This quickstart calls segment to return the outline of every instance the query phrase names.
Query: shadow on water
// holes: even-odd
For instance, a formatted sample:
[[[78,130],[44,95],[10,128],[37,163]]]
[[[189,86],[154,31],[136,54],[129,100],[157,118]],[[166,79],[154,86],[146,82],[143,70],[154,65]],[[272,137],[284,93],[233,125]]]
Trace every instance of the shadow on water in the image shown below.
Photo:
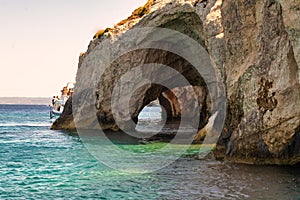
[[[1,115],[0,121],[3,125],[0,130],[0,199],[137,199],[284,199],[300,200],[300,165],[290,166],[258,166],[220,162],[212,159],[198,160],[191,156],[199,151],[199,146],[194,146],[180,158],[169,165],[151,173],[143,174],[123,173],[105,166],[92,156],[88,150],[84,147],[81,136],[76,132],[57,131],[49,130],[50,126],[43,126],[48,120],[48,107],[16,106],[0,106]],[[158,142],[140,143],[140,140],[124,133],[106,132],[102,139],[108,138],[115,144],[121,144],[123,150],[134,152],[146,152],[149,160],[154,158],[149,154],[165,144]],[[101,140],[99,133],[87,132],[91,142]],[[32,126],[28,127],[28,124],[37,124],[36,128]],[[123,162],[132,163],[131,159]],[[27,124],[22,127],[18,124]],[[160,161],[154,160],[154,163]]]
[[[153,142],[169,143],[177,136],[176,142],[174,143],[181,144],[191,144],[190,140],[194,137],[196,131],[187,131],[183,133],[178,133],[177,130],[173,130],[169,131],[169,127],[157,133],[150,132],[132,131],[130,133],[122,131],[116,131],[106,130],[104,131],[90,130],[68,131],[60,131],[63,133],[70,136],[79,137],[84,137],[84,139],[90,141],[95,140],[100,141],[100,140],[104,141],[109,140],[111,143],[121,145],[119,144],[124,144],[124,145],[128,144],[132,145],[147,144]]]
[[[139,176],[137,175],[125,175],[116,173],[114,177],[109,176],[107,182],[93,180],[97,182],[93,185],[106,189],[97,194],[102,197],[113,196],[124,197],[135,197],[139,198],[146,197],[149,199],[275,199],[285,199],[300,200],[300,164],[292,166],[260,166],[216,161],[212,159],[198,160],[191,156],[184,155],[173,163],[155,172]],[[106,133],[108,138],[118,144],[127,144],[131,145],[145,147],[152,144],[140,145],[140,141],[121,132]],[[86,131],[88,137],[94,138],[96,133],[91,131]],[[79,138],[77,134],[73,132],[72,137]],[[196,152],[198,147],[194,146],[195,151],[189,152],[192,154]],[[89,190],[94,195],[95,191]],[[119,188],[117,191],[112,188]],[[102,174],[99,178],[103,179]]]

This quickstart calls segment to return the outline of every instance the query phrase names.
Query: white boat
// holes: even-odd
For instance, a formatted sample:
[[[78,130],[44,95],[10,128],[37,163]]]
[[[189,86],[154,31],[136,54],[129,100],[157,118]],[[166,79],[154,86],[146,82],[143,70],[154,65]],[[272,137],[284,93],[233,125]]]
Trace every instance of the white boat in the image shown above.
[[[53,96],[52,102],[52,106],[50,106],[50,119],[54,118],[55,117],[59,117],[62,113],[64,109],[66,103],[70,96],[72,96],[72,95],[74,91],[74,83],[69,82],[61,91],[61,95],[60,97],[56,96],[57,97]]]
[[[51,119],[55,117],[56,116],[60,116],[62,113],[64,109],[65,104],[68,98],[65,97],[64,100],[56,100],[51,108],[50,113],[50,117]]]

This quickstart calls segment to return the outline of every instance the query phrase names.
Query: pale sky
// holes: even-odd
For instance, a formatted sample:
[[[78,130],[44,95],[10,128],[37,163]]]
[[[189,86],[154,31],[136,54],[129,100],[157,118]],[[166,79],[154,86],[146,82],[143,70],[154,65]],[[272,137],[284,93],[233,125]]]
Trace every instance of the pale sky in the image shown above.
[[[75,81],[75,77],[77,69],[78,59],[80,52],[85,52],[91,39],[97,30],[112,26],[122,20],[128,17],[134,9],[145,4],[147,0],[0,0],[0,25],[1,29],[0,34],[0,53],[1,57],[0,64],[0,97],[49,97],[60,93],[59,92],[66,83]]]

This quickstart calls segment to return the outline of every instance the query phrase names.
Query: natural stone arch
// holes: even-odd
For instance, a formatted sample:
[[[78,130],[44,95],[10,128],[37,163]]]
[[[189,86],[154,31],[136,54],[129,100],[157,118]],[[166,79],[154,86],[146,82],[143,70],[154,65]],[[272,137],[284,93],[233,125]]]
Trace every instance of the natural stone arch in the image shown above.
[[[106,69],[98,83],[98,90],[101,90],[101,94],[109,98],[96,102],[97,107],[99,108],[97,112],[98,120],[104,129],[111,129],[116,130],[120,127],[115,126],[114,121],[114,117],[111,112],[110,101],[111,93],[115,84],[117,84],[118,78],[134,67],[144,64],[151,63],[160,63],[170,67],[176,70],[184,76],[189,81],[190,85],[199,87],[202,91],[202,95],[199,99],[198,105],[200,105],[199,116],[201,116],[199,128],[203,128],[209,118],[210,112],[209,97],[207,87],[204,80],[199,73],[195,70],[191,64],[179,56],[173,53],[157,49],[138,49],[140,50],[130,52],[118,58]],[[195,11],[192,7],[187,7],[185,12],[175,10],[172,15],[162,16],[156,16],[161,19],[157,21],[154,19],[150,21],[145,17],[137,24],[137,28],[146,26],[154,26],[171,29],[183,33],[196,41],[206,49],[206,48],[202,34],[203,30],[203,23]],[[131,119],[136,123],[138,119],[138,116],[142,109],[152,101],[158,98],[162,99],[163,94],[169,90],[159,85],[154,84],[150,86],[144,86],[133,94],[130,107]],[[174,81],[174,88],[176,88],[176,77],[171,77]],[[134,129],[134,127],[128,127],[124,126],[123,129]],[[108,127],[107,121],[112,122]],[[147,38],[151,40],[151,33]],[[155,25],[151,23],[155,21]]]
[[[113,43],[118,37],[129,32],[134,28],[151,27],[158,27],[173,28],[193,38],[208,50],[210,56],[221,73],[222,81],[226,88],[227,107],[225,124],[216,147],[215,155],[217,159],[227,159],[232,161],[265,164],[290,164],[299,163],[300,157],[299,139],[300,115],[299,99],[300,94],[299,75],[299,25],[296,20],[288,20],[297,18],[297,6],[292,6],[292,1],[250,1],[246,0],[228,1],[217,0],[207,1],[183,1],[179,0],[165,1],[154,1],[150,0],[145,15],[130,17],[122,23],[117,25],[111,30],[92,40],[86,53],[80,56],[76,81],[78,85],[82,85],[88,90],[101,89],[92,81],[100,79],[98,66],[103,58],[98,53],[107,38]],[[94,117],[81,106],[77,108],[73,106],[73,114],[84,116],[81,122],[76,124],[76,128],[99,126],[93,121]],[[64,113],[51,128],[58,129],[75,129],[71,113],[66,109]],[[91,96],[85,95],[85,91],[80,92],[75,90],[75,95],[80,95],[79,103],[92,104],[87,106],[95,107],[95,94]],[[262,98],[271,96],[277,106],[265,112],[259,102],[269,101]],[[259,90],[265,84],[261,82],[262,78],[273,83],[273,87],[268,90],[268,95],[261,96]],[[115,68],[116,77],[140,63],[136,62],[129,66],[123,65]],[[106,111],[99,114],[99,118],[111,118],[110,109],[103,109]],[[115,129],[113,121],[106,121],[103,129]],[[105,95],[110,93],[110,79],[103,87]],[[103,103],[103,108],[109,108],[109,100]],[[148,59],[144,56],[139,58],[135,61]],[[70,114],[70,118],[66,118],[64,114]],[[205,127],[203,132],[211,130]],[[110,96],[105,96],[108,100]]]
[[[180,100],[180,104],[186,103],[186,105],[197,104],[198,109],[199,107],[199,116],[201,116],[200,127],[201,129],[206,124],[210,114],[210,100],[207,87],[202,77],[192,65],[184,59],[174,53],[156,49],[144,49],[142,50],[137,50],[123,55],[113,62],[104,72],[98,84],[98,90],[108,98],[95,101],[96,103],[98,120],[103,129],[111,129],[115,130],[119,128],[115,126],[114,120],[115,121],[110,104],[112,100],[111,92],[118,83],[118,78],[113,78],[112,74],[114,74],[118,77],[122,76],[127,71],[119,72],[114,72],[117,66],[129,66],[130,64],[126,63],[126,60],[136,60],[131,58],[131,56],[142,58],[147,58],[146,60],[142,59],[138,64],[134,61],[136,66],[139,65],[153,63],[159,63],[170,67],[177,70],[181,74],[189,81],[190,87],[187,85],[178,85],[176,77],[170,77],[168,81],[172,82],[173,88],[165,88],[164,86],[157,84],[144,85],[133,93],[130,100],[130,106],[131,120],[137,123],[139,114],[145,106],[146,106],[152,101],[158,98],[160,99],[164,96],[166,100],[170,102],[169,106],[173,106],[174,103],[178,104]],[[164,94],[173,93],[177,93],[180,98],[177,103]],[[154,75],[160,76],[158,71],[148,71],[146,72],[141,72],[140,76],[143,76],[143,73],[153,73]],[[180,109],[178,109],[178,105],[176,105],[179,112],[173,117],[181,117]],[[122,129],[134,129],[134,127],[123,126]],[[132,81],[128,79],[124,84],[130,85]],[[187,99],[193,100],[193,98],[197,100],[197,102],[189,102]],[[123,96],[117,96],[118,100]],[[161,103],[163,107],[167,104]],[[111,122],[109,127],[107,121]],[[128,124],[125,120],[123,124]],[[190,109],[196,108],[196,105]],[[189,116],[191,119],[195,116]],[[190,93],[194,93],[192,97]],[[188,110],[188,106],[184,107]],[[170,108],[164,108],[167,110]]]
[[[214,94],[208,94],[207,86],[204,80],[192,64],[173,52],[180,52],[180,48],[185,49],[184,57],[193,60],[192,58],[205,54],[205,59],[208,60],[208,54],[203,52],[207,49],[205,45],[203,31],[203,23],[193,7],[189,5],[185,5],[182,7],[175,7],[166,15],[162,12],[154,13],[155,19],[148,15],[141,19],[132,29],[148,27],[162,27],[162,29],[171,30],[171,36],[176,32],[180,32],[183,37],[177,38],[170,45],[168,38],[162,38],[156,42],[155,37],[156,33],[149,31],[146,35],[142,35],[143,41],[154,43],[155,48],[147,47],[144,49],[132,50],[122,55],[118,55],[114,60],[106,59],[100,52],[109,52],[109,44],[116,46],[117,40],[127,34],[131,31],[112,36],[110,32],[104,34],[101,38],[96,38],[90,44],[87,52],[80,57],[77,74],[82,74],[76,80],[78,88],[76,94],[78,98],[74,98],[77,106],[73,107],[73,114],[79,116],[80,120],[76,120],[76,129],[99,129],[99,123],[103,130],[133,130],[137,123],[139,114],[146,105],[161,95],[163,91],[163,86],[158,86],[154,84],[146,85],[133,94],[129,117],[120,116],[113,115],[111,105],[114,88],[122,75],[140,65],[150,63],[158,63],[170,66],[187,79],[189,83],[185,85],[176,85],[177,77],[170,77],[169,81],[174,84],[169,90],[179,87],[183,87],[188,85],[200,87],[202,92],[200,100],[198,104],[200,108],[197,112],[197,116],[193,116],[196,122],[192,123],[199,128],[203,128],[207,122],[211,114],[211,109],[210,98],[216,98],[218,91],[217,86],[212,86]],[[187,38],[197,44],[195,50],[196,54],[188,50],[190,44],[184,42]],[[211,69],[211,63],[209,61],[208,68],[203,71],[210,77],[219,69]],[[220,81],[213,78],[209,78],[210,87]],[[118,118],[124,119],[121,125],[116,123]],[[104,72],[99,65],[106,65]],[[194,65],[199,63],[199,59],[193,61]],[[185,46],[177,46],[178,42]],[[126,122],[130,121],[136,122],[134,124]],[[160,49],[170,49],[172,50],[166,51]],[[140,76],[148,72],[141,72]],[[169,47],[175,47],[175,51]],[[81,77],[89,77],[87,80]],[[130,81],[126,84],[131,85]],[[104,47],[108,47],[107,51]],[[128,49],[135,49],[131,47]]]

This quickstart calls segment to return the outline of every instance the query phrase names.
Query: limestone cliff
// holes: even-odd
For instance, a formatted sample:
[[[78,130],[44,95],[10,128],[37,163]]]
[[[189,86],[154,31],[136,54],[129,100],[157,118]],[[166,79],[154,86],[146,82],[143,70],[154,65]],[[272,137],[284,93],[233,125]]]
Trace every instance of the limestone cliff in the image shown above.
[[[227,109],[224,126],[215,151],[216,158],[239,162],[259,164],[294,164],[300,162],[300,19],[300,2],[296,0],[203,0],[150,0],[145,6],[138,9],[126,20],[122,21],[113,28],[107,29],[96,35],[90,44],[87,52],[80,56],[76,82],[84,88],[93,88],[96,93],[94,97],[88,96],[81,92],[80,108],[72,108],[74,112],[86,117],[77,124],[80,128],[91,127],[99,122],[103,129],[131,128],[132,124],[126,123],[117,125],[116,120],[113,116],[111,104],[112,94],[112,88],[117,85],[121,76],[135,67],[146,63],[159,63],[175,69],[187,79],[191,85],[200,88],[199,99],[199,117],[202,123],[199,127],[201,136],[210,127],[205,127],[213,113],[210,110],[210,99],[206,84],[203,78],[193,71],[191,64],[176,54],[160,50],[146,49],[130,52],[109,63],[109,68],[103,72],[99,71],[98,66],[106,60],[99,53],[106,40],[112,44],[125,33],[135,28],[144,27],[160,27],[178,31],[192,38],[204,47],[215,65],[215,69],[219,72],[226,89]],[[132,96],[129,106],[130,116],[119,116],[137,122],[137,117],[142,108],[153,100],[161,96],[166,97],[167,90],[162,86],[154,84],[149,84],[144,86]],[[67,119],[65,114],[54,124],[52,128],[65,129],[75,129],[74,124],[71,119],[70,110],[66,109]],[[96,106],[97,123],[89,112],[84,112],[83,106]],[[151,35],[143,36],[143,41],[149,39]],[[135,78],[141,78],[144,74],[140,72]],[[127,80],[126,84],[130,85],[132,80]],[[151,70],[146,73],[156,73]]]
[[[294,163],[299,162],[300,107],[299,52],[300,21],[295,19],[292,24],[289,20],[300,14],[300,1],[274,1],[270,0],[258,1],[224,1],[221,7],[222,23],[224,29],[225,57],[224,64],[226,87],[227,85],[228,108],[226,124],[216,152],[217,154],[236,161],[256,163]]]

